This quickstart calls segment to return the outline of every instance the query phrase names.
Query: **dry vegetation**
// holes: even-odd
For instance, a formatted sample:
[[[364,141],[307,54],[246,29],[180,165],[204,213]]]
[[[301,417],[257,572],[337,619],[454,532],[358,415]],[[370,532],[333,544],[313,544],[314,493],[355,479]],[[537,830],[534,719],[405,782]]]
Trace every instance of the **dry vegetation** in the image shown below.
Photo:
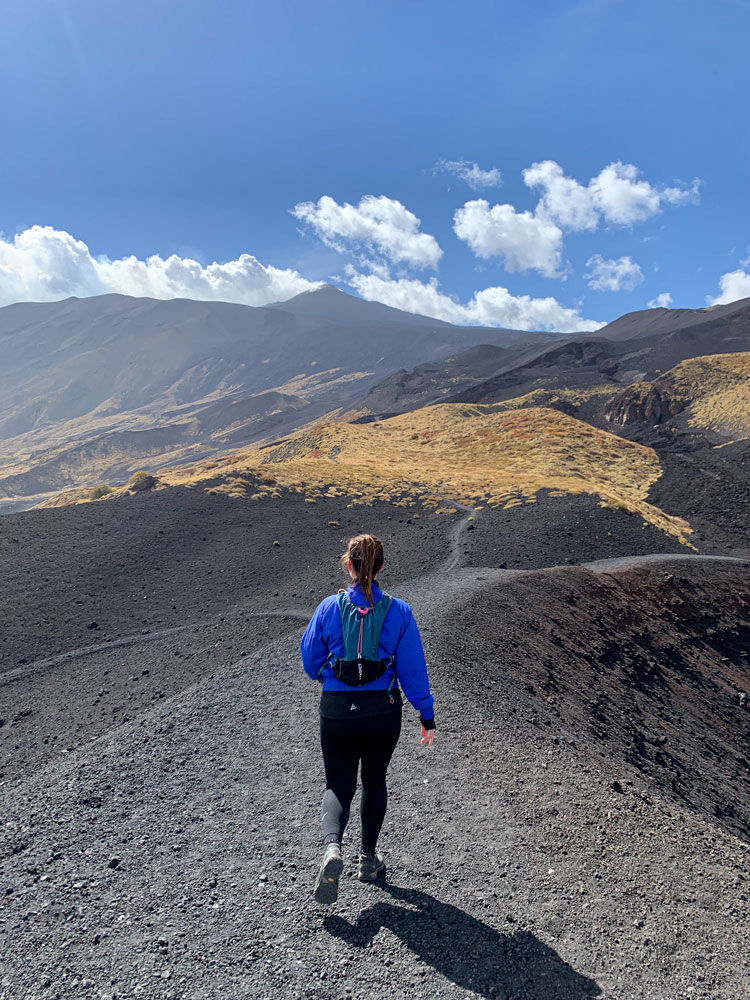
[[[598,396],[610,397],[620,391],[621,386],[615,386],[610,382],[604,382],[598,385],[582,388],[571,389],[542,387],[544,380],[538,379],[539,388],[532,390],[522,395],[492,404],[498,412],[544,406],[553,406],[557,403],[568,403],[576,408]],[[336,415],[338,419],[350,422],[362,417],[372,417],[375,411],[362,406],[341,411]],[[463,382],[457,378],[448,381]]]
[[[440,404],[362,426],[330,421],[293,437],[274,448],[256,449],[214,460],[189,470],[161,471],[162,483],[191,485],[214,478],[206,488],[235,497],[257,498],[280,493],[281,487],[302,492],[311,502],[321,495],[346,498],[351,504],[386,500],[404,506],[421,505],[444,511],[452,510],[451,503],[511,507],[533,502],[540,488],[562,493],[590,493],[599,496],[605,505],[632,513],[685,541],[690,529],[686,522],[646,503],[647,491],[662,472],[655,451],[593,427],[553,409],[535,406],[518,409],[502,403],[484,405]]]
[[[568,403],[576,408],[598,396],[610,397],[619,391],[619,386],[613,386],[611,382],[585,388],[568,389],[556,388],[541,388],[533,390],[521,396],[516,397],[494,404],[498,411],[521,409],[531,407],[553,406],[557,403]]]
[[[655,451],[599,429],[551,407],[562,401],[578,405],[596,395],[610,394],[613,387],[604,385],[582,390],[535,390],[521,397],[494,404],[438,404],[365,425],[329,420],[306,427],[275,447],[259,447],[214,458],[187,468],[160,470],[157,489],[172,485],[196,486],[237,499],[258,499],[287,489],[302,492],[311,503],[319,496],[340,497],[350,505],[385,500],[401,506],[424,506],[440,511],[453,511],[455,503],[510,508],[533,502],[539,489],[561,493],[589,493],[599,497],[602,505],[634,514],[686,543],[691,530],[685,519],[669,515],[646,501],[649,490],[662,471]],[[692,400],[688,413],[690,424],[738,437],[750,437],[750,353],[704,357],[684,362],[664,376],[679,394]],[[108,500],[127,490],[123,487],[102,498]]]
[[[711,430],[738,440],[750,437],[750,352],[733,354],[705,356],[681,362],[669,374],[670,380],[681,393],[691,399],[688,420],[690,426]]]

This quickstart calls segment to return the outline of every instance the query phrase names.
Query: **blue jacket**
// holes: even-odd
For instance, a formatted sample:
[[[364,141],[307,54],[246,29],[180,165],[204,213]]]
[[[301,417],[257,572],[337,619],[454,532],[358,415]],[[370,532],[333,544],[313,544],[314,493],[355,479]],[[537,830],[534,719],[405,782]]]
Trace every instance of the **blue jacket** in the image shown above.
[[[394,657],[396,677],[405,695],[425,722],[434,719],[433,698],[430,689],[421,637],[410,607],[404,600],[393,598],[384,620],[376,658]],[[318,606],[302,638],[300,648],[304,670],[314,680],[322,679],[324,691],[353,691],[350,686],[334,677],[332,669],[326,661],[330,653],[342,659],[345,655],[341,618],[337,602],[337,594],[326,597]],[[356,689],[360,691],[387,689],[394,676],[394,668],[390,666],[381,677]],[[346,588],[350,598],[357,606],[366,606],[367,602],[358,583]],[[374,581],[372,591],[374,604],[379,601],[383,592]]]

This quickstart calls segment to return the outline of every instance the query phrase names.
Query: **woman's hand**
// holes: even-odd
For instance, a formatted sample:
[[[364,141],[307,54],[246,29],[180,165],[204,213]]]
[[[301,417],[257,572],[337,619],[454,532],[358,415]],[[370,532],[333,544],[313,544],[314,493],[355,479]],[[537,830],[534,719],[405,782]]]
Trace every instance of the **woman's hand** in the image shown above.
[[[435,731],[434,729],[426,730],[422,724],[421,727],[421,738],[420,742],[422,745],[426,744],[430,746],[433,746]]]

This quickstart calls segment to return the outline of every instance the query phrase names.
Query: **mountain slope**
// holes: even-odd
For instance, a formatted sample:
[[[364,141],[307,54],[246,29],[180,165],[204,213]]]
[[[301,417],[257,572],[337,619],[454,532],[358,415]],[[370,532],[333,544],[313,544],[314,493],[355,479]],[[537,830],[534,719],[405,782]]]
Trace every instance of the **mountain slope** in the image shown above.
[[[0,354],[5,362],[0,370],[0,478],[30,474],[26,488],[18,478],[0,488],[7,497],[13,489],[32,489],[34,468],[45,465],[49,478],[60,448],[90,448],[95,438],[116,432],[168,431],[169,439],[184,439],[196,451],[215,450],[228,440],[254,441],[273,429],[286,431],[347,403],[378,378],[427,358],[441,358],[474,343],[474,332],[360,300],[327,286],[279,306],[256,308],[220,302],[139,299],[114,294],[52,303],[22,303],[0,309]],[[228,411],[223,429],[214,422],[209,437],[201,431],[201,412],[223,400],[253,411],[255,420],[243,421]],[[503,330],[485,330],[483,339],[504,345],[529,334]],[[75,463],[67,463],[50,489],[80,482],[72,473]],[[146,454],[155,466],[168,459],[153,450],[153,435],[143,435]],[[294,395],[300,402],[278,410],[277,394]],[[114,464],[98,466],[99,477],[119,468],[126,456],[120,454]],[[267,410],[256,410],[259,400],[268,404]]]
[[[725,327],[728,331],[732,328],[743,328],[750,320],[750,297],[726,304],[695,309],[671,309],[659,308],[637,311],[626,314],[596,331],[596,336],[614,340],[640,339],[645,336],[684,335],[689,331],[699,339],[705,335],[705,328],[713,332]],[[732,335],[727,331],[727,337]]]
[[[527,353],[530,339],[539,340],[540,334],[530,334],[527,338],[519,338],[514,344],[504,347],[481,343],[444,360],[428,362],[418,365],[409,371],[403,368],[374,385],[362,399],[356,402],[350,413],[346,415],[348,419],[370,419],[393,415],[433,404],[479,384]]]
[[[644,379],[650,380],[684,360],[710,354],[750,351],[750,298],[724,306],[695,310],[649,310],[628,314],[596,332],[528,346],[520,339],[504,355],[488,356],[472,370],[471,358],[466,356],[466,368],[457,384],[455,369],[445,362],[430,367],[429,385],[421,392],[412,391],[424,381],[422,366],[415,367],[411,372],[399,373],[399,382],[392,376],[372,386],[367,394],[351,408],[375,416],[398,412],[434,401],[488,403],[510,399],[538,389],[557,390],[571,389],[584,390],[602,386],[617,386]],[[496,360],[495,371],[487,371]]]

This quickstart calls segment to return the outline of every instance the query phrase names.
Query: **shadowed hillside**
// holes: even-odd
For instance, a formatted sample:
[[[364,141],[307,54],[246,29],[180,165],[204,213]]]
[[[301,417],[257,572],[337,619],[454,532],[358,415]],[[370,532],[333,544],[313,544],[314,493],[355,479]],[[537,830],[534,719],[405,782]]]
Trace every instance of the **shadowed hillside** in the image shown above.
[[[537,390],[585,392],[609,387],[613,390],[640,380],[652,381],[684,360],[709,355],[750,351],[750,300],[746,299],[724,306],[695,310],[654,309],[628,314],[594,333],[563,338],[554,343],[520,350],[522,343],[502,355],[490,348],[464,352],[438,365],[422,365],[373,385],[351,410],[369,416],[386,415],[439,401],[492,403],[518,397]]]

